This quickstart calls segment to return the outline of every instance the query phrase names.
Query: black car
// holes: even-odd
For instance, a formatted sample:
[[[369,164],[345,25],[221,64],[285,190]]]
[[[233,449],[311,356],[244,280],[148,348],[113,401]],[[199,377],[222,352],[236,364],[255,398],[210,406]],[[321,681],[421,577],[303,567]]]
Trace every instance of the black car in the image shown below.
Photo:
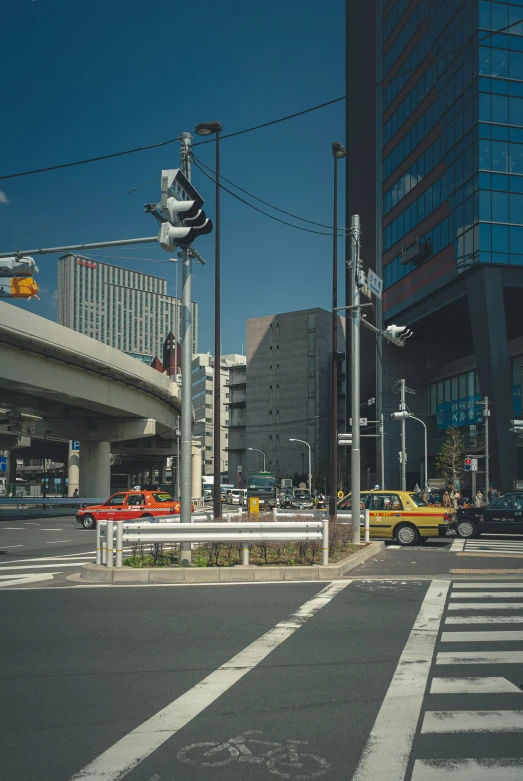
[[[508,492],[485,507],[461,509],[457,510],[457,536],[464,538],[473,538],[483,534],[523,534],[523,492]]]

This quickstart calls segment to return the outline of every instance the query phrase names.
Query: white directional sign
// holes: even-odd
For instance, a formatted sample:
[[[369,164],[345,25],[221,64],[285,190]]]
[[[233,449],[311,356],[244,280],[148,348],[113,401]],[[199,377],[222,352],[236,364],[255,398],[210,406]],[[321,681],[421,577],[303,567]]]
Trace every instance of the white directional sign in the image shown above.
[[[366,417],[362,417],[359,419],[360,425],[361,426],[367,426],[368,424],[368,420]],[[352,418],[350,418],[350,424],[352,427]]]
[[[367,280],[367,284],[369,289],[375,294],[377,298],[381,299],[382,295],[383,287],[383,282],[382,278],[377,275],[373,270],[369,270]]]
[[[478,459],[476,458],[472,458],[471,461],[471,471],[477,472],[478,470]]]

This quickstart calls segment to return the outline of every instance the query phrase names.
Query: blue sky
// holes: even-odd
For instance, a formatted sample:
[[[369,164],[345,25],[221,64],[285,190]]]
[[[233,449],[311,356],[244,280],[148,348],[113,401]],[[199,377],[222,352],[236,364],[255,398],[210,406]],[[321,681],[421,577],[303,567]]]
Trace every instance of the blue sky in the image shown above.
[[[82,4],[64,0],[18,0],[3,6],[2,123],[0,129],[0,175],[52,165],[166,140],[202,121],[219,120],[227,134],[342,96],[345,90],[345,5],[343,0],[331,0],[327,8],[314,0],[265,0],[259,3],[202,0],[199,4],[90,1]],[[179,144],[41,175],[0,181],[0,251],[154,235],[157,227],[152,217],[143,213],[143,203],[160,200],[160,169],[179,166]],[[245,320],[251,317],[317,306],[330,307],[332,239],[292,229],[264,217],[222,193],[222,352],[239,352],[245,339]],[[342,102],[297,119],[222,142],[222,174],[266,201],[303,217],[332,224],[332,141],[344,141],[344,106]],[[200,306],[200,351],[206,351],[213,338],[214,235],[210,234],[194,243],[208,264],[194,267],[193,296]],[[174,266],[157,244],[135,249],[99,251],[91,257],[168,278],[170,291],[174,295]],[[55,320],[56,254],[39,258],[41,300],[19,303],[25,308]],[[152,180],[151,186],[24,238],[13,238]],[[192,180],[205,199],[207,214],[214,217],[214,185],[195,169]],[[214,168],[214,144],[194,150],[203,161]],[[344,166],[340,164],[340,221],[342,225]],[[342,270],[343,244],[340,240],[340,274]]]

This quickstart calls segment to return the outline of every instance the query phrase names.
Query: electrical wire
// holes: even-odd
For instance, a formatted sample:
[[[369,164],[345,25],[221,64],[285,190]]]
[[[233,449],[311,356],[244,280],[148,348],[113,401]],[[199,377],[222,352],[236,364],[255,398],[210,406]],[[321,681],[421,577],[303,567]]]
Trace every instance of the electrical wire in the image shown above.
[[[166,146],[181,140],[179,135],[173,138],[160,142],[86,159],[10,174],[6,174],[0,175],[0,180],[12,179],[91,163],[158,148]],[[238,131],[232,133],[220,135],[221,140],[231,138],[284,122],[329,106],[346,99],[345,95],[289,115]],[[214,137],[210,139],[194,143],[193,146],[197,146],[214,142]]]
[[[256,196],[225,177],[220,172],[220,179],[226,182],[241,192],[253,199],[276,211],[306,223],[333,230],[333,226],[306,219],[275,206],[272,204]],[[199,159],[193,152],[192,156],[195,161],[204,167],[216,177],[216,171]],[[351,232],[341,228],[337,228],[339,235],[349,234]]]
[[[220,187],[222,190],[252,209],[268,217],[273,220],[298,230],[318,235],[332,236],[333,234],[298,226],[274,216],[250,203],[220,183]],[[200,166],[196,161],[194,161],[195,165],[202,174],[216,184],[216,180],[202,168]]]
[[[85,208],[79,211],[61,218],[50,223],[27,232],[0,243],[0,247],[19,239],[56,225],[74,217],[78,216],[132,193],[152,184],[152,183],[157,182],[157,177],[155,179],[141,185],[137,186],[115,196],[111,197],[91,206]]]

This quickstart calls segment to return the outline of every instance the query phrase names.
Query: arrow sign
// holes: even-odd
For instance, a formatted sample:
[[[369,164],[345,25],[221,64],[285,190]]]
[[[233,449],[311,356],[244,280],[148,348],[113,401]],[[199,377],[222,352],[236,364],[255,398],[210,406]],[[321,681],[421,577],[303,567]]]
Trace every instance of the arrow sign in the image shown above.
[[[61,574],[57,572],[51,573],[32,573],[12,575],[0,575],[0,588],[3,588],[11,586],[25,585],[39,581],[52,580],[55,574]]]

